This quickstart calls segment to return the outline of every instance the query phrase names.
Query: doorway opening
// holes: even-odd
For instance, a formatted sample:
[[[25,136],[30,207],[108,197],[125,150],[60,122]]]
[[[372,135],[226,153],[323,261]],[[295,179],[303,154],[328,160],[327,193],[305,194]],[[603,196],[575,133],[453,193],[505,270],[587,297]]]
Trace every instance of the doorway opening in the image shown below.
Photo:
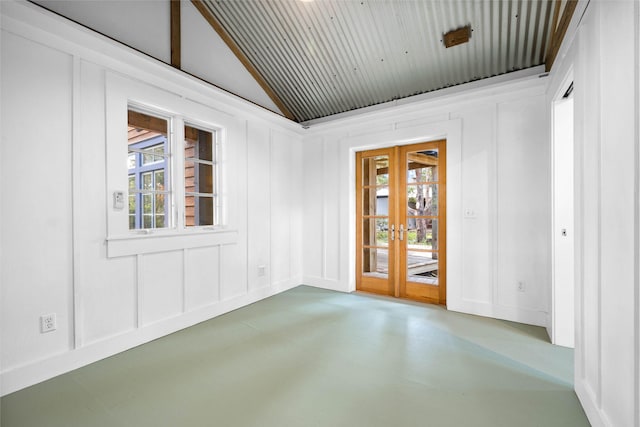
[[[426,302],[441,304],[446,304],[446,140],[430,142],[365,151],[356,153],[356,289],[363,291]]]
[[[574,113],[573,80],[571,74],[565,80],[552,106],[552,192],[553,196],[552,223],[552,283],[550,336],[553,344],[574,348],[574,300],[575,286],[574,271],[575,267],[574,258]]]

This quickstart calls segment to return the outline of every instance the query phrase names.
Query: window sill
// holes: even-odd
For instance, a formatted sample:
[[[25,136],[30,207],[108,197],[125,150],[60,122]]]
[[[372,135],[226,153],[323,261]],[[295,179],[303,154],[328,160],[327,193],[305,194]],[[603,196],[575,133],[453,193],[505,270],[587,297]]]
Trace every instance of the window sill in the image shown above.
[[[200,228],[200,229],[180,231],[172,230],[164,230],[154,231],[147,233],[140,233],[132,232],[129,234],[109,237],[106,239],[107,247],[107,257],[110,258],[160,252],[212,246],[235,244],[238,239],[238,231],[225,229],[212,229]]]

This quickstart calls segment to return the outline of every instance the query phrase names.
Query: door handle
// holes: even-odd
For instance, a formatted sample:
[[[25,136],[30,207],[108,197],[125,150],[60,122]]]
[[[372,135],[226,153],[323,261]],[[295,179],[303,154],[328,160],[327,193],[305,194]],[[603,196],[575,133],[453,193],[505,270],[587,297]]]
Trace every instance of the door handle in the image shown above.
[[[394,241],[395,239],[395,226],[393,225],[391,225],[391,241]]]
[[[400,224],[399,235],[399,240],[402,241],[404,236],[404,228],[403,224]]]

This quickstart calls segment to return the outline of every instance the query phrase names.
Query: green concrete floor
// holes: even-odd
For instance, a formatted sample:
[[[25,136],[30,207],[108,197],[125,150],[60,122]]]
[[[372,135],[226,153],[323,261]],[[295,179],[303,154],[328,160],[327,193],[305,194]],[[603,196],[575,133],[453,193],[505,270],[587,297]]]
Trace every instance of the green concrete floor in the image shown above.
[[[302,286],[2,398],[1,427],[28,427],[211,426],[310,427],[441,426],[464,427],[589,426],[588,421],[572,389],[573,351],[551,345],[543,328],[449,312],[440,307],[360,294],[345,294]]]

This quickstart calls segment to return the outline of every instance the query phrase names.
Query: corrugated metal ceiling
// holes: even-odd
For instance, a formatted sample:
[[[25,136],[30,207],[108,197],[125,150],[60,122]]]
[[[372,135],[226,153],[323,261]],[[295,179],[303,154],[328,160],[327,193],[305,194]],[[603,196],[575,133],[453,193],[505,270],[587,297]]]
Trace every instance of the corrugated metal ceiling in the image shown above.
[[[549,38],[556,0],[449,0],[445,1],[421,0],[204,0],[205,4],[298,122],[302,122],[543,64]],[[442,42],[443,34],[466,25],[471,25],[472,35],[468,43],[446,49]]]

